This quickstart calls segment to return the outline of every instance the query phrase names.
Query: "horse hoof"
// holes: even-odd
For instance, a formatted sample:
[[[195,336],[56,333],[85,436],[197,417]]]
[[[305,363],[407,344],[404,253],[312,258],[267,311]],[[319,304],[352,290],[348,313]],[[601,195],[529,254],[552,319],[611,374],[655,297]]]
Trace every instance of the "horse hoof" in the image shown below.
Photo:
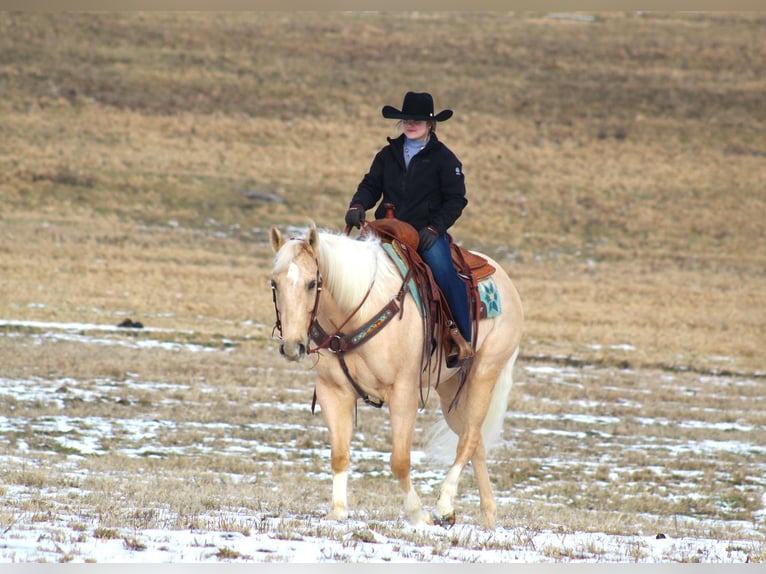
[[[343,522],[347,520],[348,516],[348,512],[343,510],[334,509],[328,513],[325,517],[327,520],[331,520],[339,522]]]
[[[454,526],[456,522],[455,512],[454,511],[451,513],[446,515],[440,516],[434,516],[433,519],[435,525],[443,527],[448,529]]]

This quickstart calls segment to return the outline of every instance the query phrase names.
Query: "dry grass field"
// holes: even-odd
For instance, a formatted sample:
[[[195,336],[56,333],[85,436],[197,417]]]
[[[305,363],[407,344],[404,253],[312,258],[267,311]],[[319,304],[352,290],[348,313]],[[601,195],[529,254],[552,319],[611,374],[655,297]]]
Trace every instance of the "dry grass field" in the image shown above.
[[[145,529],[227,531],[249,538],[263,531],[278,539],[315,536],[320,527],[349,546],[344,530],[316,524],[330,500],[329,462],[322,419],[309,413],[313,380],[309,362],[296,368],[280,359],[273,341],[268,228],[304,227],[311,218],[326,229],[340,231],[347,202],[372,158],[396,127],[379,116],[383,104],[399,106],[405,90],[428,90],[455,118],[439,126],[439,134],[464,162],[470,204],[452,234],[462,244],[486,252],[504,265],[522,293],[527,320],[505,432],[490,468],[500,506],[498,525],[508,536],[491,540],[412,533],[401,525],[400,498],[388,470],[385,413],[360,406],[350,492],[355,518],[368,524],[354,540],[384,536],[433,548],[426,560],[449,555],[450,548],[490,549],[543,560],[652,560],[651,549],[635,544],[616,556],[596,547],[567,546],[562,538],[582,532],[733,540],[728,560],[766,560],[766,359],[766,16],[759,13],[610,13],[570,16],[539,13],[5,13],[0,13],[0,525],[0,560],[99,560],[84,549],[88,541],[116,539],[139,555]],[[417,457],[414,474],[431,504],[444,469]],[[477,495],[469,472],[457,502],[460,522],[477,524]],[[256,548],[242,555],[221,546],[206,553],[222,560],[291,560]],[[27,554],[2,548],[38,529],[38,544]],[[659,557],[669,561],[709,561],[717,558],[694,549]],[[419,417],[419,434],[439,415],[434,402]],[[114,329],[126,317],[144,323],[145,330]],[[561,534],[562,544],[534,543],[535,535]],[[333,551],[321,559],[359,560],[357,553]]]

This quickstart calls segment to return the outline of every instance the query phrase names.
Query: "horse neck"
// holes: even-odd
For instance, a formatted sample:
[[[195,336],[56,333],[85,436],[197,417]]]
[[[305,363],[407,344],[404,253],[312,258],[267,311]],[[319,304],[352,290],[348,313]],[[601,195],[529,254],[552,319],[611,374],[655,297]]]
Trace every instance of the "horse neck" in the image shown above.
[[[320,270],[323,276],[323,291],[317,313],[318,320],[337,327],[351,317],[347,324],[349,328],[361,324],[388,301],[392,294],[389,287],[391,280],[390,262],[376,243],[353,240],[344,236],[331,236],[319,241],[324,248],[320,255]]]

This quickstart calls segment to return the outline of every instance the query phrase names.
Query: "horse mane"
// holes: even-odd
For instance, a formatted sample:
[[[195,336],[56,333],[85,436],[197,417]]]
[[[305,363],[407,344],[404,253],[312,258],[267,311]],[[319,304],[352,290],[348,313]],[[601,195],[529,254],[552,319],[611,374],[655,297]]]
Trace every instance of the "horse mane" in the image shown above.
[[[362,239],[355,239],[348,236],[324,232],[319,233],[319,266],[324,282],[324,288],[328,290],[340,308],[350,312],[358,306],[372,285],[372,289],[369,296],[360,310],[363,312],[369,306],[379,306],[381,297],[390,298],[400,286],[402,280],[397,268],[380,244],[380,240],[373,236]]]

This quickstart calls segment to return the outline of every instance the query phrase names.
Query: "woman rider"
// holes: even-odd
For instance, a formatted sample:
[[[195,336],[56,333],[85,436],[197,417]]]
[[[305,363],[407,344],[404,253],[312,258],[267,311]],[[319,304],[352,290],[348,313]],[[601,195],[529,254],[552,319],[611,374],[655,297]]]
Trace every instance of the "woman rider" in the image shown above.
[[[371,209],[383,198],[375,212],[375,219],[385,218],[385,203],[394,204],[397,219],[407,222],[418,231],[419,239],[418,252],[429,267],[451,310],[459,331],[450,330],[458,354],[448,358],[448,362],[462,361],[472,356],[470,315],[466,287],[454,269],[447,230],[457,221],[467,203],[462,164],[452,151],[436,137],[436,122],[447,121],[454,113],[447,108],[435,115],[432,94],[411,92],[405,94],[401,111],[389,105],[382,107],[383,118],[400,120],[402,132],[397,138],[387,138],[389,143],[376,154],[369,170],[362,179],[346,213],[345,221],[348,226],[360,227],[367,210]]]

